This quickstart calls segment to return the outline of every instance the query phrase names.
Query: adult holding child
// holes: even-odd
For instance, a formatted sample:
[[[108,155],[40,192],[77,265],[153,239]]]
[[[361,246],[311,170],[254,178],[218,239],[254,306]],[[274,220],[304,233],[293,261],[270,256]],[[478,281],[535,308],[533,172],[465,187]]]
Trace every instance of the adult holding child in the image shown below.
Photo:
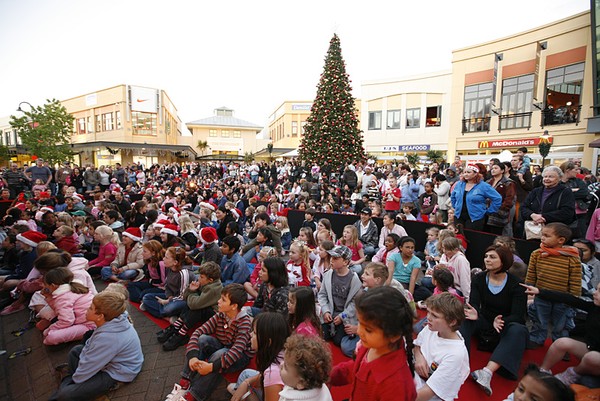
[[[502,196],[490,185],[483,181],[483,176],[479,166],[470,163],[463,172],[461,180],[457,182],[451,194],[451,200],[455,215],[454,221],[461,224],[466,228],[479,231],[483,231],[485,223],[485,216],[497,212],[502,204]]]
[[[492,394],[491,381],[493,375],[496,371],[503,376],[513,380],[517,380],[521,361],[527,344],[527,329],[525,325],[525,320],[527,297],[518,279],[506,271],[513,265],[513,256],[511,250],[503,246],[493,245],[487,248],[484,259],[486,270],[473,278],[469,300],[465,308],[465,320],[462,325],[460,331],[464,339],[467,350],[470,350],[471,338],[475,334],[479,339],[478,349],[493,352],[486,366],[471,373],[472,377],[488,396]]]

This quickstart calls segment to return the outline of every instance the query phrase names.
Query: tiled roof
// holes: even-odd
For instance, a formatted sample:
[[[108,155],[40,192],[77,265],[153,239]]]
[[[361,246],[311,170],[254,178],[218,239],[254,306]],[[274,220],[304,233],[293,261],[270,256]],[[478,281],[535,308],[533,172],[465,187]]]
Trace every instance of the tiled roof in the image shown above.
[[[202,119],[201,119],[186,123],[186,125],[194,125],[217,126],[236,127],[251,128],[255,128],[258,130],[262,129],[263,127],[247,121],[230,116],[214,116]]]

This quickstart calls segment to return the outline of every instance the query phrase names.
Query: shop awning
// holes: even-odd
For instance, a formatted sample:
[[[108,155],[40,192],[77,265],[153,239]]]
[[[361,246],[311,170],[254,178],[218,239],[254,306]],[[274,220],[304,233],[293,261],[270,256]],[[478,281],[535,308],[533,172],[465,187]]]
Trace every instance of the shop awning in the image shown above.
[[[192,157],[197,157],[197,152],[191,147],[187,145],[175,145],[151,143],[128,143],[104,141],[94,141],[96,142],[78,143],[72,144],[72,149],[75,151],[88,151],[106,148],[110,148],[112,150],[139,150],[152,149],[170,152],[177,154],[186,154]]]

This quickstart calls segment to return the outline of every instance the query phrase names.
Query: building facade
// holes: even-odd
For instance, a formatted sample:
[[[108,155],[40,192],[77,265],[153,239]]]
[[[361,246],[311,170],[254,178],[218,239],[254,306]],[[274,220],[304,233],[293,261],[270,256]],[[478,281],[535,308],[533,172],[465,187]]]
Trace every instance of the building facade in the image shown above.
[[[364,142],[367,153],[383,160],[401,159],[408,154],[416,153],[423,156],[430,150],[437,150],[446,153],[450,122],[450,92],[452,79],[450,70],[418,76],[398,79],[369,81],[361,85],[362,110],[361,127],[364,133]]]
[[[588,146],[596,137],[587,131],[587,119],[593,115],[593,73],[591,51],[590,12],[585,12],[527,31],[504,38],[453,51],[452,67],[451,110],[448,149],[448,160],[452,160],[456,154],[469,161],[485,161],[497,156],[503,149],[514,153],[518,147],[527,147],[534,164],[541,164],[541,157],[537,146],[545,130],[552,139],[553,146],[548,157],[551,164],[559,164],[567,160],[580,161],[584,166],[596,168],[596,150]]]
[[[268,128],[269,138],[272,142],[274,149],[297,149],[300,144],[301,139],[304,134],[304,128],[307,119],[310,114],[312,105],[312,101],[284,101],[269,117],[269,123]]]
[[[257,134],[261,133],[262,127],[258,125],[235,117],[234,110],[224,107],[220,107],[214,110],[214,115],[210,117],[201,119],[186,123],[186,125],[192,134],[192,137],[182,137],[184,142],[198,149],[197,145],[199,141],[206,142],[207,147],[200,150],[201,156],[216,156],[229,157],[238,156],[242,157],[246,154],[253,154],[262,149],[266,146],[267,140],[257,139]]]
[[[80,155],[76,161],[79,165],[93,164],[98,165],[113,165],[118,162],[125,165],[140,162],[146,166],[167,161],[194,159],[196,154],[193,148],[181,143],[182,134],[181,121],[177,114],[177,109],[164,90],[128,85],[120,85],[65,100],[61,102],[74,119],[72,141],[73,149]]]

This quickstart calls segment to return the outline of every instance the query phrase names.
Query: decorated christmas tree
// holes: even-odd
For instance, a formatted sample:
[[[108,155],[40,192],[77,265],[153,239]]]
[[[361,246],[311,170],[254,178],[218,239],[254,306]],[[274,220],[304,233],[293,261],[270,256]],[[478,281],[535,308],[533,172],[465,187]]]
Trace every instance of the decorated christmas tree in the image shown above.
[[[307,119],[302,140],[299,149],[300,159],[310,164],[316,163],[321,166],[325,161],[337,167],[349,161],[366,159],[363,143],[362,132],[358,126],[357,111],[355,107],[355,100],[351,93],[350,82],[341,53],[340,39],[334,33],[325,60],[325,65],[317,89],[317,94],[312,106],[310,115]]]

